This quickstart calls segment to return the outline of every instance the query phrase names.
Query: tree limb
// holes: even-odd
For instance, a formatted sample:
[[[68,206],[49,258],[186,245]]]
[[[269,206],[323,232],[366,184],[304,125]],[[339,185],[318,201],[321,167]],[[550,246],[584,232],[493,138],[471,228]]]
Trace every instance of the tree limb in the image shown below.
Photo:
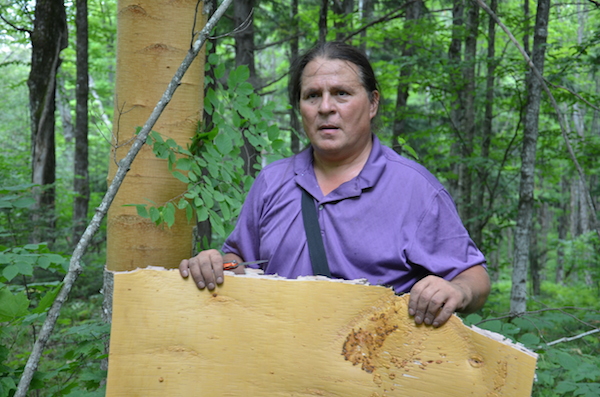
[[[509,38],[521,53],[531,70],[540,81],[542,87],[548,96],[552,105],[555,110],[563,138],[572,161],[576,167],[579,177],[582,182],[586,180],[584,171],[578,161],[570,141],[568,137],[565,122],[557,102],[549,88],[544,78],[532,61],[528,54],[512,34],[510,30],[502,23],[498,17],[487,5],[483,0],[475,0],[483,10],[487,12],[505,32]],[[593,218],[593,228],[600,238],[600,230],[598,224],[597,212],[592,198],[590,192],[585,183],[582,183],[586,198],[587,204],[594,215]]]
[[[45,346],[52,333],[61,309],[82,269],[80,261],[94,235],[98,231],[101,221],[105,216],[133,161],[145,142],[148,135],[165,108],[172,98],[184,75],[204,44],[211,31],[229,6],[233,0],[224,0],[204,27],[175,74],[164,93],[138,135],[128,153],[119,163],[118,170],[102,201],[79,241],[72,255],[68,271],[62,283],[62,287],[47,315],[41,330],[26,364],[14,397],[25,397],[34,374],[36,371]]]
[[[559,343],[566,342],[582,338],[589,335],[599,332],[600,332],[600,328],[597,328],[577,335],[572,337],[564,337],[548,343],[547,342],[546,346],[551,346]]]

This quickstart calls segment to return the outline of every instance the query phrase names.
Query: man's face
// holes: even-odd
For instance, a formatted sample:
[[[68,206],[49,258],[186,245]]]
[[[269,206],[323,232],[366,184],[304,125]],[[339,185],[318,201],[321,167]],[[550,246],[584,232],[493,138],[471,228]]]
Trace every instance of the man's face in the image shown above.
[[[378,91],[372,92],[373,100],[369,101],[369,96],[361,81],[359,68],[351,62],[320,58],[316,58],[307,64],[302,74],[302,80],[300,98],[300,112],[302,116],[304,129],[314,149],[316,155],[325,160],[338,162],[354,157],[371,144],[371,119],[377,114],[379,95]]]

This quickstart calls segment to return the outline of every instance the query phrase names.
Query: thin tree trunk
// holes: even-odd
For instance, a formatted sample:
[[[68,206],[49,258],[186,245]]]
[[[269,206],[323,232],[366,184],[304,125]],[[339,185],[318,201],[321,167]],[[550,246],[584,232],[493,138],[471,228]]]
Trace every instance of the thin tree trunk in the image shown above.
[[[558,224],[557,228],[558,238],[557,256],[556,263],[557,261],[556,269],[555,282],[558,284],[564,284],[565,274],[564,263],[565,265],[564,242],[566,241],[568,233],[569,225],[567,213],[567,207],[566,203],[562,202],[559,209],[560,213],[557,219]],[[567,178],[563,176],[560,186],[561,188],[561,197],[566,197],[568,194],[568,183]]]
[[[55,119],[54,114],[56,107],[55,97],[56,87],[56,77],[60,61],[60,52],[68,45],[68,36],[65,7],[62,0],[37,0],[34,17],[34,28],[31,34],[32,53],[30,73],[28,79],[31,129],[32,165],[32,182],[41,187],[34,192],[35,202],[32,220],[34,224],[34,230],[30,238],[31,242],[39,242],[51,236],[54,227],[55,189],[55,170],[56,166],[55,151]]]
[[[487,55],[486,89],[485,114],[483,122],[481,137],[481,159],[488,160],[490,149],[493,132],[494,102],[495,75],[497,64],[495,57],[496,23],[493,17],[489,16],[488,22]],[[486,223],[487,215],[482,213],[484,206],[486,187],[489,174],[487,165],[483,165],[478,174],[478,188],[475,197],[474,207],[480,212],[473,230],[473,240],[480,248],[483,243],[483,229]],[[490,4],[491,10],[496,13],[498,0],[492,0]]]
[[[207,249],[211,246],[212,240],[212,229],[209,218],[196,224],[195,233],[194,232],[195,240],[193,246],[193,252],[194,256],[199,250]],[[204,88],[205,97],[207,91],[211,89],[215,90],[217,85],[215,73],[215,68],[211,67],[205,71],[206,82]],[[210,131],[214,126],[212,113],[207,112],[205,108],[203,111],[203,131]],[[217,9],[217,0],[205,0],[205,9],[209,18],[210,18]],[[208,57],[212,54],[216,54],[217,44],[217,40],[213,40],[211,45],[206,52],[205,63],[208,64]],[[208,173],[207,169],[202,169],[203,174]]]
[[[375,0],[359,0],[359,11],[361,15],[362,24],[365,25],[371,21],[373,12],[373,4]],[[360,35],[361,39],[360,40],[360,47],[363,52],[366,52],[367,46],[366,48],[367,29],[362,29]]]
[[[88,29],[87,0],[76,0],[76,11],[77,47],[76,51],[77,63],[76,106],[74,169],[74,191],[75,195],[73,206],[73,243],[77,242],[86,228],[90,195],[88,165],[88,99],[89,95],[88,40]]]
[[[465,159],[472,157],[473,153],[475,130],[475,99],[476,77],[475,69],[476,65],[477,47],[477,41],[479,22],[479,7],[471,2],[467,2],[467,18],[466,22],[467,34],[465,41],[465,46],[463,68],[463,77],[464,85],[459,95],[463,98],[462,102],[464,111],[464,115],[463,122],[460,126],[462,137],[462,157]],[[473,174],[472,167],[467,164],[461,164],[461,173],[459,174],[460,196],[461,205],[459,209],[464,223],[469,231],[473,230],[472,211],[472,196]]]
[[[449,85],[459,91],[461,90],[464,83],[460,71],[460,66],[462,59],[462,43],[461,32],[464,27],[464,0],[453,0],[451,40],[449,47],[448,54],[450,70],[449,73]],[[450,115],[451,127],[458,132],[463,121],[464,115],[464,107],[460,95],[457,95],[451,105]],[[451,194],[455,199],[458,207],[460,210],[461,204],[459,195],[460,191],[459,184],[461,178],[450,179],[448,187]],[[460,153],[460,142],[452,144],[451,151],[452,157],[459,157]],[[452,167],[454,175],[460,175],[460,164],[457,161]]]
[[[407,81],[413,73],[413,68],[409,65],[404,64],[400,67],[396,97],[396,106],[393,127],[393,133],[392,148],[401,155],[402,153],[402,146],[398,141],[398,137],[405,137],[407,133],[406,128],[406,124],[407,104],[409,95],[410,85]],[[421,17],[425,6],[421,0],[416,0],[407,6],[405,17],[404,30],[406,33],[406,41],[403,45],[401,51],[401,58],[409,59],[415,54],[415,44],[414,36],[418,34],[418,29],[416,29],[416,25]]]
[[[354,8],[354,0],[339,0],[333,2],[333,6],[332,9],[335,14],[337,14],[342,21],[339,20],[335,22],[334,27],[336,36],[336,40],[342,40],[348,31],[352,30],[352,21],[346,21],[346,17],[352,13]]]
[[[298,0],[291,0],[290,17],[292,28],[292,37],[290,41],[290,63],[299,56],[299,36],[298,17],[299,19],[298,10]],[[291,140],[291,151],[298,154],[301,150],[300,145],[300,137],[302,133],[302,128],[296,109],[291,107],[289,112],[290,116]]]
[[[324,43],[327,38],[328,26],[327,28],[328,22],[327,14],[328,12],[328,6],[329,0],[322,0],[321,5],[319,16],[319,21],[318,25],[319,29],[319,37],[318,39],[319,43]]]
[[[517,314],[526,312],[528,263],[531,227],[533,215],[536,148],[538,136],[538,125],[543,81],[531,70],[527,74],[526,82],[527,100],[524,117],[524,125],[523,144],[521,154],[521,169],[517,223],[515,230],[515,254],[513,262],[512,283],[510,309],[512,313]],[[550,4],[550,0],[540,0],[537,7],[533,48],[532,61],[539,72],[543,74],[544,66],[545,49],[548,33],[548,21]]]
[[[234,5],[234,25],[237,27],[243,26],[243,29],[238,29],[234,35],[236,52],[236,66],[245,65],[249,67],[249,81],[254,87],[258,87],[258,81],[255,66],[254,33],[254,20],[253,16],[255,0],[235,0]],[[254,146],[244,137],[244,144],[241,155],[244,161],[244,168],[247,175],[254,175],[258,172],[254,166],[257,162],[257,158],[259,154]]]

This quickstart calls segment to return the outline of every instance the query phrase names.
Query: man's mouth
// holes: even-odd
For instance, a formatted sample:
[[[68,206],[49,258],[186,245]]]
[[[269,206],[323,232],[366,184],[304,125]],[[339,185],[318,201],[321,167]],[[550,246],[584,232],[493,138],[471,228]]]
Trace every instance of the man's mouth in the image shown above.
[[[340,128],[334,125],[326,124],[324,125],[322,125],[317,129],[322,130],[336,130]]]

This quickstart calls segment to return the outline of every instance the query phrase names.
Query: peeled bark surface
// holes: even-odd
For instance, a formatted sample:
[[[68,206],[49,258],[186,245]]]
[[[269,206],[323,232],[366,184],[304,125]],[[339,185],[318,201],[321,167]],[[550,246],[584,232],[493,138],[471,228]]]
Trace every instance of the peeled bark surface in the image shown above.
[[[270,276],[226,276],[224,285],[214,291],[198,290],[191,279],[182,279],[177,271],[146,269],[115,274],[113,316],[107,389],[107,396],[367,396],[530,396],[537,355],[507,341],[501,335],[465,326],[456,315],[443,327],[417,326],[407,313],[408,295],[398,296],[389,288],[312,277],[296,280],[288,280]]]
[[[118,41],[115,104],[115,120],[113,124],[113,150],[111,154],[108,179],[110,183],[118,168],[118,161],[126,155],[133,141],[137,128],[144,125],[191,46],[194,25],[197,33],[206,24],[200,3],[195,24],[196,2],[186,0],[174,2],[166,1],[140,1],[120,0],[118,6]],[[109,270],[128,270],[146,266],[176,267],[182,259],[191,257],[192,251],[192,223],[187,221],[184,211],[177,211],[174,227],[156,226],[148,219],[141,218],[134,207],[124,206],[130,204],[148,204],[154,206],[162,206],[181,195],[187,189],[184,184],[171,175],[165,160],[157,159],[149,146],[145,145],[134,161],[108,213],[107,266]],[[184,147],[191,142],[201,116],[203,96],[203,55],[196,59],[183,78],[180,86],[153,129],[161,134],[165,140],[171,138]]]

